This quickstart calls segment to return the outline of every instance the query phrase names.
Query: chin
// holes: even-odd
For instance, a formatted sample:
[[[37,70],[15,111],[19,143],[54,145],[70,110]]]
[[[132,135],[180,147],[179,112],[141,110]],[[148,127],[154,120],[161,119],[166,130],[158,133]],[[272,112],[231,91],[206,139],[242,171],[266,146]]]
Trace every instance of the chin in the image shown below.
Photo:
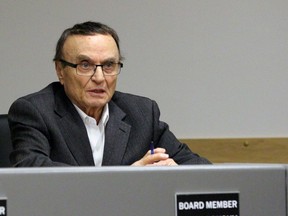
[[[101,108],[105,106],[107,104],[105,103],[109,103],[105,100],[101,101],[100,103],[100,101],[94,102],[89,103],[89,107],[94,108]]]

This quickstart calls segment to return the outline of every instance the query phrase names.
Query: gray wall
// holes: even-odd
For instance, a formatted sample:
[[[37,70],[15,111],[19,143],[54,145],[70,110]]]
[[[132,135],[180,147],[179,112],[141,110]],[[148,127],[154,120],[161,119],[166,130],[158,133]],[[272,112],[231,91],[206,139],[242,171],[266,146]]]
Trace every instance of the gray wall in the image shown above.
[[[288,135],[288,102],[287,98],[288,60],[288,0],[170,0],[90,0],[49,0],[0,0],[0,81],[1,87],[0,96],[1,100],[0,113],[7,113],[10,105],[16,98],[40,89],[56,79],[52,61],[56,42],[64,29],[76,23],[88,20],[101,21],[115,28],[119,33],[123,53],[126,58],[123,72],[119,77],[118,90],[147,96],[156,100],[162,112],[161,118],[168,123],[178,138],[237,137],[279,137]]]

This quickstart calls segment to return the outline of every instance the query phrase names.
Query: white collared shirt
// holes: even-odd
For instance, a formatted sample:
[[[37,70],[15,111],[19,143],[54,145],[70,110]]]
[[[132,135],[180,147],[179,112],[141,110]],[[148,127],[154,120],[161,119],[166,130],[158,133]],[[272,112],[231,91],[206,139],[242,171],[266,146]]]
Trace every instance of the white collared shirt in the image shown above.
[[[105,127],[108,121],[109,117],[109,109],[108,104],[106,104],[103,110],[101,118],[98,125],[96,120],[85,113],[78,107],[74,104],[75,107],[83,121],[85,125],[89,140],[92,151],[95,166],[101,166],[102,164],[104,150],[105,136]]]

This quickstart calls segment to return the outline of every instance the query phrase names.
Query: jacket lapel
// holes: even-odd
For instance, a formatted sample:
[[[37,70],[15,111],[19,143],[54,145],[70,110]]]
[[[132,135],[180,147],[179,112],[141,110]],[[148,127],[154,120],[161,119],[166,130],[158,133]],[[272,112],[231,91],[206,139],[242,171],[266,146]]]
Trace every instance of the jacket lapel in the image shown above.
[[[77,162],[79,166],[93,166],[94,164],[91,147],[90,144],[84,123],[83,122],[77,111],[73,105],[64,92],[63,87],[56,92],[55,97],[55,105],[56,103],[55,111],[59,116],[58,122],[60,130],[62,131],[63,136],[70,151],[74,157]]]
[[[105,142],[103,160],[102,165],[105,166],[109,165],[111,166],[116,165],[120,165],[122,161],[127,145],[131,126],[123,121],[123,118],[127,115],[112,101],[110,102],[109,103],[109,120],[107,123],[105,130]]]

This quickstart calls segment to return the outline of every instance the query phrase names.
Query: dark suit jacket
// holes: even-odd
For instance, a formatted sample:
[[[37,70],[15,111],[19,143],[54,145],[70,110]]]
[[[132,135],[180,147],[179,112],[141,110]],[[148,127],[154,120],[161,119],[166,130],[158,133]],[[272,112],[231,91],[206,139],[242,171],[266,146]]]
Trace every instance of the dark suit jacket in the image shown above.
[[[92,153],[84,123],[73,105],[66,95],[61,84],[56,81],[40,91],[21,98],[15,101],[10,108],[9,113],[9,122],[14,150],[10,156],[11,161],[14,166],[94,166]],[[169,130],[168,125],[163,122],[159,121],[160,112],[156,103],[150,99],[125,93],[116,92],[109,104],[109,120],[105,129],[105,142],[103,160],[102,165],[129,165],[142,158],[149,149],[150,142],[153,140],[156,147],[161,147],[165,148],[170,156],[179,164],[204,164],[210,162],[191,152],[187,146],[179,142],[176,138]]]

